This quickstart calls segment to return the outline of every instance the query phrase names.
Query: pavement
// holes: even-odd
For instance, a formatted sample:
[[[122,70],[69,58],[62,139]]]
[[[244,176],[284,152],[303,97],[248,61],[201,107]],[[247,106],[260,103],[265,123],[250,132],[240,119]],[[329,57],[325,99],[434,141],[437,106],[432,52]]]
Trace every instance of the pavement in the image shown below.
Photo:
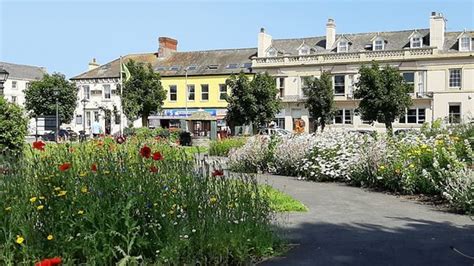
[[[339,183],[321,183],[295,180],[295,178],[280,176],[258,175],[259,182],[268,184],[292,196],[307,206],[310,210],[305,213],[292,213],[280,214],[275,217],[275,223],[283,238],[287,239],[293,248],[282,257],[276,257],[261,263],[260,265],[451,265],[474,265],[474,258],[474,221],[470,216],[449,213],[434,206],[378,192],[373,192]],[[457,253],[453,248],[464,254]]]

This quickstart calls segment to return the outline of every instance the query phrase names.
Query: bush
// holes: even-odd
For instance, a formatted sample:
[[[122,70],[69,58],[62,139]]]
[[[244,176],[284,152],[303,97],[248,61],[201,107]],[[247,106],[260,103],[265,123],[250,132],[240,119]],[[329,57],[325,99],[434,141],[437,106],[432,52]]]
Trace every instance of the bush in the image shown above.
[[[190,146],[192,145],[192,141],[191,134],[192,133],[183,131],[179,133],[179,143],[183,146]]]
[[[16,156],[21,154],[25,141],[27,130],[28,121],[24,114],[23,109],[17,105],[12,103],[7,102],[4,98],[0,96],[0,156],[9,154]]]
[[[221,140],[213,141],[210,144],[209,151],[209,155],[214,156],[227,156],[230,150],[234,148],[238,148],[243,146],[245,144],[246,140],[245,138],[241,137],[232,137],[230,138],[226,138]]]
[[[118,145],[110,138],[73,145],[61,144],[47,144],[44,151],[32,150],[7,173],[1,173],[0,192],[0,265],[17,264],[31,265],[42,258],[58,256],[62,257],[65,264],[110,265],[119,263],[132,264],[180,265],[201,263],[205,265],[228,264],[248,264],[254,259],[271,255],[278,242],[270,228],[271,211],[267,197],[260,190],[255,180],[245,175],[238,180],[197,175],[193,170],[192,157],[183,152],[182,148],[168,145],[153,139],[145,140],[130,136],[124,144]]]
[[[270,146],[271,139],[266,136],[258,135],[248,138],[246,144],[240,148],[236,149],[231,149],[227,156],[229,157],[228,164],[229,168],[234,171],[252,173],[263,171],[267,171],[269,163]]]

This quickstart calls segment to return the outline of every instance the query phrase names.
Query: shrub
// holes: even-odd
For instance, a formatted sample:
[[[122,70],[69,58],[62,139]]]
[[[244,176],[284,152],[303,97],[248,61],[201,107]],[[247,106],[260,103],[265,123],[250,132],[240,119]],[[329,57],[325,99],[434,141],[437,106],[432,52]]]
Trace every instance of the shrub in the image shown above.
[[[0,157],[8,154],[17,155],[21,154],[22,149],[24,145],[25,139],[27,132],[27,127],[28,121],[25,116],[22,108],[15,104],[7,102],[4,98],[0,96]]]
[[[270,151],[270,143],[271,139],[266,136],[257,135],[252,137],[248,138],[246,144],[240,148],[236,149],[231,149],[228,155],[229,158],[228,165],[230,169],[235,171],[242,172],[254,172],[265,171],[268,167],[268,155]]]
[[[118,145],[110,138],[75,145],[59,144],[46,145],[45,151],[29,150],[26,157],[16,163],[8,173],[1,173],[0,192],[0,264],[21,264],[30,265],[43,258],[61,256],[65,264],[109,265],[114,264],[168,264],[172,265],[195,264],[244,264],[271,254],[278,243],[270,227],[270,209],[268,198],[261,193],[255,180],[245,175],[237,180],[196,175],[193,170],[192,158],[179,147],[173,147],[153,139],[145,141],[136,137],[129,137],[124,144]]]
[[[183,146],[190,146],[192,145],[192,141],[191,134],[190,132],[181,131],[180,133],[179,131],[179,143]]]
[[[242,147],[245,143],[246,139],[242,137],[230,137],[232,138],[227,138],[220,140],[210,142],[209,153],[212,156],[227,156],[230,150],[236,148]]]

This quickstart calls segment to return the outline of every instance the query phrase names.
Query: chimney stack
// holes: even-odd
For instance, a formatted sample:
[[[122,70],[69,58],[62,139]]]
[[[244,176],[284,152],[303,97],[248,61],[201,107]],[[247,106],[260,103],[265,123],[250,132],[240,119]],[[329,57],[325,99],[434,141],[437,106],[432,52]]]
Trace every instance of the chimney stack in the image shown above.
[[[432,12],[431,14],[430,21],[430,46],[434,47],[441,50],[444,46],[445,36],[446,24],[446,20],[441,13],[436,12]]]
[[[96,61],[96,57],[95,59],[94,57],[90,63],[89,61],[88,68],[89,71],[95,69],[100,66]]]
[[[329,18],[327,23],[326,26],[326,49],[328,50],[332,48],[335,42],[336,38],[336,25],[334,19],[330,18]]]
[[[158,58],[164,58],[169,56],[173,53],[177,51],[177,47],[178,41],[175,39],[167,37],[159,37],[158,42],[159,40]]]
[[[258,50],[257,57],[266,57],[266,52],[268,48],[272,45],[272,36],[266,33],[264,28],[262,27],[260,30],[258,37]]]

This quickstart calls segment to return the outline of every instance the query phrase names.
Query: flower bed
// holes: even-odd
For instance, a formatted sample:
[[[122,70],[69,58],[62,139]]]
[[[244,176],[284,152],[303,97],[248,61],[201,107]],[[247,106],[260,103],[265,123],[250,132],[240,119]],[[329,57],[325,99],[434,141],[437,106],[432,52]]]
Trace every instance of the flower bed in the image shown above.
[[[378,188],[408,194],[424,194],[442,197],[449,202],[453,209],[470,213],[474,213],[474,181],[472,140],[473,125],[462,125],[451,129],[441,128],[426,128],[420,133],[411,133],[406,135],[391,137],[384,135],[371,136],[341,131],[328,131],[315,135],[295,135],[273,140],[257,136],[249,139],[247,143],[241,148],[233,151],[229,154],[229,166],[233,171],[254,172],[260,170],[266,170],[275,174],[297,176],[303,179],[321,181],[342,181],[361,186]]]
[[[220,140],[212,141],[210,144],[209,151],[209,155],[214,156],[227,156],[230,150],[236,148],[242,147],[246,142],[246,139],[242,137],[230,137],[232,138],[227,138]]]
[[[219,177],[205,177],[194,174],[191,156],[178,147],[171,147],[165,142],[149,139],[130,138],[124,144],[118,144],[112,139],[93,141],[80,145],[45,145],[37,142],[24,158],[9,164],[6,171],[0,172],[0,229],[0,264],[18,263],[31,264],[47,258],[60,257],[64,263],[75,264],[109,265],[117,263],[192,264],[234,264],[247,263],[262,257],[271,255],[279,243],[270,226],[271,211],[267,196],[262,195],[254,179],[243,176],[239,183]]]

